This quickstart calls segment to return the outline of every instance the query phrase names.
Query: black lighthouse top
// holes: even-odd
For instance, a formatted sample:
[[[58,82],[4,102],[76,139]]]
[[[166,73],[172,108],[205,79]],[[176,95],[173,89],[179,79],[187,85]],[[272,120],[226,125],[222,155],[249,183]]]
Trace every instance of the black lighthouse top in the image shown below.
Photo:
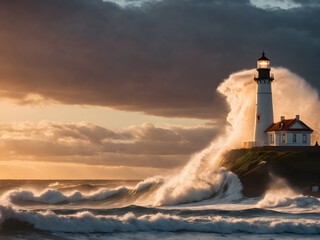
[[[262,55],[259,59],[258,58],[257,65],[258,76],[255,77],[254,80],[257,81],[261,82],[261,80],[266,80],[270,82],[274,80],[273,75],[270,75],[270,60],[265,56],[265,52],[263,50]]]
[[[263,60],[271,61],[265,56],[265,52],[263,51],[262,53],[262,57],[259,58],[258,61]]]

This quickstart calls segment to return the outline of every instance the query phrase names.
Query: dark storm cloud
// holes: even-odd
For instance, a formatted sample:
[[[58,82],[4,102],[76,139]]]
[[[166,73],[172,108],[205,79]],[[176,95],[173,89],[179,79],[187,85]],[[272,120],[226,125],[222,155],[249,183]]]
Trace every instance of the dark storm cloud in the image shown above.
[[[224,100],[215,90],[218,84],[231,73],[238,70],[255,67],[255,61],[262,49],[266,50],[274,65],[286,67],[304,77],[319,90],[318,70],[320,51],[320,6],[310,7],[311,1],[301,7],[287,10],[275,9],[264,10],[255,7],[247,0],[168,0],[147,3],[140,8],[122,8],[113,3],[96,0],[1,0],[0,5],[0,89],[3,97],[18,98],[24,104],[23,97],[30,93],[37,93],[47,98],[70,104],[100,105],[131,111],[141,111],[151,114],[166,116],[178,116],[204,118],[224,118],[227,110]]]
[[[307,5],[311,6],[320,5],[320,2],[317,0],[292,0],[292,2],[297,3],[303,5]]]
[[[89,123],[63,123],[47,121],[43,121],[39,123],[22,122],[20,123],[0,123],[0,160],[27,160],[49,162],[79,163],[95,165],[118,166],[152,167],[159,168],[169,168],[181,166],[189,159],[190,155],[204,148],[221,131],[214,126],[202,125],[190,127],[173,126],[163,127],[157,127],[148,123],[132,126],[121,131],[114,131]]]

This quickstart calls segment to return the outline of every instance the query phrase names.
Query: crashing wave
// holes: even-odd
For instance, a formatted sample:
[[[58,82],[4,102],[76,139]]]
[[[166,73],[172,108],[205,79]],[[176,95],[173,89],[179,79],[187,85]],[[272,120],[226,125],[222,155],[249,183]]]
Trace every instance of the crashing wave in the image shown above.
[[[309,196],[304,196],[294,191],[289,185],[285,179],[275,176],[271,174],[272,180],[270,185],[270,189],[265,194],[264,198],[255,205],[260,208],[273,208],[280,207],[301,208],[308,208],[320,206],[320,201],[318,198]]]
[[[297,196],[284,196],[280,195],[276,196],[267,194],[266,195],[262,200],[258,202],[256,206],[262,208],[268,208],[287,207],[304,208],[308,208],[316,206],[320,207],[320,203],[319,199],[315,198],[315,197],[299,195]]]
[[[42,212],[17,211],[9,207],[0,206],[0,210],[1,216],[0,220],[1,226],[5,225],[6,221],[11,220],[15,220],[32,226],[36,229],[45,231],[56,232],[83,233],[106,233],[115,232],[160,231],[169,232],[186,231],[199,232],[222,233],[250,233],[267,234],[280,233],[303,234],[320,234],[320,221],[318,220],[266,218],[239,218],[215,216],[198,216],[182,217],[175,215],[170,215],[161,213],[141,215],[138,216],[130,212],[124,215],[119,216],[111,215],[107,216],[95,215],[87,211],[77,213],[70,215],[58,215],[50,211]]]
[[[38,194],[31,190],[11,190],[7,192],[3,195],[1,199],[7,202],[15,204],[24,204],[27,202],[32,202],[48,204],[60,204],[77,202],[84,201],[99,201],[108,199],[112,197],[123,197],[123,201],[130,198],[133,199],[146,192],[151,191],[159,185],[163,183],[163,179],[159,177],[154,177],[141,182],[137,184],[135,188],[128,188],[123,186],[113,189],[101,188],[96,191],[91,193],[85,194],[79,191],[74,191],[68,194],[66,194],[58,190],[54,189],[46,189]]]
[[[187,203],[195,202],[203,200],[211,199],[216,200],[223,199],[227,201],[237,200],[242,198],[242,186],[240,181],[238,177],[233,173],[229,171],[225,168],[219,168],[219,169],[206,172],[206,173],[199,176],[198,175],[196,179],[192,178],[195,176],[190,176],[190,179],[173,179],[165,184],[162,188],[159,189],[156,195],[156,199],[154,203],[155,206],[170,205],[180,204]],[[171,181],[175,181],[173,185]]]
[[[64,194],[58,190],[48,189],[45,190],[38,195],[36,195],[33,191],[27,190],[12,190],[5,193],[2,198],[3,199],[9,200],[9,202],[17,204],[21,202],[32,201],[41,203],[54,204],[67,203],[88,200],[92,201],[97,200],[101,200],[106,199],[117,194],[124,193],[129,190],[125,187],[121,187],[119,188],[110,190],[108,189],[101,189],[91,194],[85,195],[78,191],[76,191],[68,195]]]

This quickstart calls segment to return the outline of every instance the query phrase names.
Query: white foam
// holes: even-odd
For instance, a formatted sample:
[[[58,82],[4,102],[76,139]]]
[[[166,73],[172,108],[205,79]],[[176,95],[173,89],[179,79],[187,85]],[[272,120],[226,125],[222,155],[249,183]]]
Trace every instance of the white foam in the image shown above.
[[[156,185],[163,184],[164,182],[164,178],[159,176],[155,176],[155,177],[148,178],[138,183],[135,187],[135,191],[140,192],[138,191],[142,191],[149,188],[153,186],[158,186]]]
[[[33,201],[43,203],[53,204],[73,202],[88,200],[92,201],[97,200],[102,200],[120,193],[124,193],[129,190],[125,187],[120,187],[115,189],[110,189],[104,188],[100,189],[95,192],[86,195],[78,191],[73,192],[69,194],[64,194],[60,191],[51,189],[47,189],[42,192],[38,194],[30,190],[12,190],[7,192],[3,195],[1,199],[13,203],[18,203],[22,201]]]
[[[225,201],[230,201],[242,198],[241,192],[242,188],[241,184],[237,176],[231,172],[228,171],[224,168],[220,168],[216,170],[209,171],[195,179],[191,176],[186,181],[176,184],[182,179],[172,179],[171,181],[167,182],[165,187],[160,189],[157,193],[156,198],[154,205],[158,206],[167,205],[173,205],[177,204],[194,202],[207,199],[213,199],[217,200],[221,199],[225,199]],[[171,185],[172,181],[176,183]]]
[[[264,198],[260,201],[258,202],[256,206],[260,208],[276,208],[283,207],[304,208],[308,208],[318,206],[320,207],[320,200],[314,197],[308,196],[299,195],[295,196],[287,196],[279,194],[277,195],[267,193]]]
[[[55,232],[89,233],[100,232],[113,232],[162,231],[166,232],[189,231],[200,232],[223,233],[234,233],[239,232],[265,234],[280,233],[307,234],[320,234],[320,221],[318,220],[266,218],[238,218],[214,216],[198,216],[185,218],[178,216],[174,216],[160,213],[137,216],[130,212],[121,216],[96,216],[89,212],[82,212],[71,215],[57,215],[49,211],[41,213],[37,212],[18,211],[11,208],[0,206],[1,217],[0,222],[1,223],[8,219],[14,219],[32,224],[36,229]]]
[[[40,203],[55,204],[69,203],[73,202],[86,201],[92,201],[103,200],[116,195],[121,194],[129,193],[130,191],[136,194],[144,193],[145,190],[149,190],[151,188],[156,187],[164,182],[164,179],[160,177],[153,177],[140,182],[133,188],[128,188],[124,186],[113,189],[101,188],[94,192],[88,193],[83,193],[79,191],[75,191],[68,193],[64,193],[61,191],[54,189],[46,189],[39,193],[33,190],[26,190],[22,189],[18,190],[11,190],[3,194],[1,198],[2,202],[7,202],[17,204],[22,203],[26,201],[32,201]],[[127,195],[123,198],[128,197]]]
[[[304,196],[296,192],[290,188],[286,180],[282,178],[271,175],[271,180],[270,187],[266,193],[263,199],[258,202],[255,206],[262,208],[277,208],[282,207],[299,208],[303,208],[320,207],[320,200],[314,197],[308,196]]]
[[[50,184],[49,183],[49,187],[56,187],[60,185],[60,183],[59,182],[55,182]]]

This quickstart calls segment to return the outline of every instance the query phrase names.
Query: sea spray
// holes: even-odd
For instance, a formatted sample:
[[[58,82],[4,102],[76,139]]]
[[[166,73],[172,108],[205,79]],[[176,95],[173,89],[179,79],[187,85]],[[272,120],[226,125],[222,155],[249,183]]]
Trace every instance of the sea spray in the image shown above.
[[[272,180],[270,186],[263,198],[256,205],[256,207],[261,208],[277,208],[281,207],[302,208],[306,208],[317,207],[319,210],[320,204],[320,200],[314,197],[308,196],[304,196],[294,191],[288,184],[285,179],[272,175],[271,174]]]
[[[297,209],[298,208],[316,208],[320,211],[320,200],[317,198],[310,196],[304,196],[300,194],[293,194],[287,195],[286,193],[280,192],[268,191],[265,195],[263,199],[256,204],[256,207],[261,208],[275,208],[288,207]]]
[[[176,178],[171,179],[166,183],[165,187],[161,187],[158,191],[156,195],[156,201],[154,204],[155,206],[168,205],[173,205],[177,204],[194,202],[215,197],[217,199],[234,200],[239,199],[242,197],[241,193],[242,187],[240,182],[237,176],[224,168],[219,168],[215,170],[207,171],[200,175],[197,175],[198,179],[190,177],[191,178],[184,181],[180,178],[176,179]]]
[[[219,198],[223,197],[223,189],[232,189],[234,194],[226,196],[226,200],[236,200],[242,197],[241,192],[242,188],[239,180],[236,175],[224,169],[219,170],[220,167],[219,162],[221,155],[227,150],[233,147],[239,147],[242,141],[244,128],[248,125],[248,119],[251,115],[247,113],[254,104],[254,98],[248,100],[246,97],[250,97],[254,87],[250,84],[249,79],[253,75],[253,71],[245,71],[240,73],[231,75],[229,79],[224,82],[218,87],[218,91],[225,96],[230,107],[230,111],[227,118],[228,123],[225,127],[225,133],[213,141],[208,148],[199,153],[195,154],[179,175],[173,177],[160,188],[157,193],[154,205],[161,205],[185,203],[203,200],[219,195]],[[240,75],[241,81],[236,80]],[[223,180],[228,179],[228,181]]]
[[[275,122],[280,121],[280,116],[284,116],[287,118],[295,118],[296,114],[300,115],[302,120],[308,124],[315,131],[313,135],[313,143],[319,138],[320,122],[317,120],[320,119],[320,103],[319,96],[316,90],[305,80],[297,75],[284,68],[273,68],[272,71],[276,77],[272,84],[274,117]],[[228,133],[229,147],[242,147],[244,141],[249,141],[253,139],[254,131],[254,121],[256,97],[256,84],[253,80],[254,70],[245,70],[230,75],[229,78],[219,85],[217,90],[226,97],[227,102],[230,107],[230,111],[227,117],[227,121],[231,124],[231,129]]]

